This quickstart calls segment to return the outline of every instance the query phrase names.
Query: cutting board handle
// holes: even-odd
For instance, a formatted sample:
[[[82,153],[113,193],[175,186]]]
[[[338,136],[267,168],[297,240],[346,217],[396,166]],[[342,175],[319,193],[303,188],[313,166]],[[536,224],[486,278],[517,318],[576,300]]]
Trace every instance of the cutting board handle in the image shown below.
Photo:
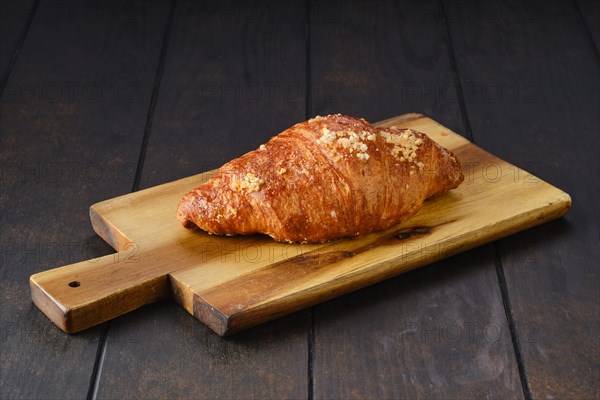
[[[160,266],[166,264],[151,253],[137,253],[133,242],[129,248],[134,250],[109,255],[34,274],[30,278],[32,298],[39,309],[62,330],[68,333],[75,333],[106,321],[158,300],[169,297],[169,283],[167,274]]]

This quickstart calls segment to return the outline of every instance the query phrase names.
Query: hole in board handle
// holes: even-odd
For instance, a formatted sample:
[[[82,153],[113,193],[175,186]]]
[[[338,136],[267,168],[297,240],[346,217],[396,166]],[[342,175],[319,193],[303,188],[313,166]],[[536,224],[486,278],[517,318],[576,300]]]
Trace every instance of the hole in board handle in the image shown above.
[[[73,281],[69,283],[68,282],[68,286],[75,288],[80,286],[80,282],[78,281]]]

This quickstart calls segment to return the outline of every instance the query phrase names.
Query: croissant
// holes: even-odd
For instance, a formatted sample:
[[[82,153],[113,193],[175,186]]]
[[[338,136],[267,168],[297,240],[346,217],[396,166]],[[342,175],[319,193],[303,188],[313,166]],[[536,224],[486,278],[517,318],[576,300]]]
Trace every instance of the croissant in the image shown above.
[[[319,116],[292,126],[256,149],[223,165],[209,181],[184,195],[177,210],[177,217],[186,229],[198,227],[212,234],[224,235],[264,233],[277,241],[311,243],[320,243],[336,239],[361,235],[393,226],[417,213],[426,199],[457,187],[464,179],[459,162],[455,155],[432,140],[425,134],[409,129],[381,128],[373,126],[363,119],[337,114],[323,117]]]

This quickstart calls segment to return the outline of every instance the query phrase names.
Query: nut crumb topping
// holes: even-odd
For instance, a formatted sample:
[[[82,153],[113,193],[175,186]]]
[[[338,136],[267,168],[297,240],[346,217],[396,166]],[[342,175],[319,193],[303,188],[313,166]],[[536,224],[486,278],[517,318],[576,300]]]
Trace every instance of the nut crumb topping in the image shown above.
[[[236,180],[233,184],[235,189],[245,189],[251,192],[255,192],[259,191],[261,187],[264,183],[264,181],[252,173],[247,173],[242,181],[238,181]]]
[[[324,117],[318,115],[316,116],[315,117],[308,120],[308,123],[311,123],[319,121],[325,119]]]
[[[334,117],[334,116],[338,117],[342,115],[339,113],[335,114],[330,114],[324,117],[319,115],[315,116],[315,117],[308,120],[308,123],[318,122],[319,121],[327,119],[329,117]],[[364,119],[362,120],[365,122],[366,122]]]
[[[366,131],[357,132],[352,130],[341,130],[336,132],[329,130],[326,126],[321,129],[322,136],[317,141],[317,143],[333,147],[333,149],[342,148],[348,150],[349,153],[355,153],[357,158],[366,161],[371,157],[368,153],[368,145],[365,140],[373,141],[377,138],[373,135]]]
[[[421,169],[425,165],[421,162],[416,162],[417,154],[418,149],[423,142],[422,138],[417,138],[411,129],[406,129],[400,134],[393,133],[383,129],[378,132],[385,140],[387,143],[392,145],[391,154],[402,162],[416,163]]]
[[[317,142],[331,145],[332,144],[333,144],[336,138],[336,134],[328,129],[327,127],[323,127],[321,130],[322,135],[317,141]]]
[[[229,217],[232,216],[236,216],[237,214],[237,209],[234,208],[229,205],[226,208],[226,213],[225,215]]]
[[[394,157],[402,162],[408,163],[413,167],[417,166],[420,170],[424,168],[424,162],[417,160],[417,155],[419,147],[423,144],[423,139],[416,136],[414,131],[410,129],[403,129],[393,125],[389,128],[375,128],[375,131],[368,131],[362,130],[358,125],[349,126],[339,125],[334,123],[330,125],[322,123],[319,127],[321,136],[315,141],[321,145],[325,145],[336,163],[339,159],[348,157],[348,153],[363,161],[368,161],[371,157],[370,151],[373,151],[373,146],[369,148],[369,142],[374,142],[379,138],[383,139],[386,143],[390,145],[389,150]],[[307,121],[310,123],[326,120],[330,117],[341,115],[339,114],[325,116],[317,116]],[[375,151],[379,151],[378,146],[374,146]],[[346,150],[346,152],[340,152],[337,150]]]

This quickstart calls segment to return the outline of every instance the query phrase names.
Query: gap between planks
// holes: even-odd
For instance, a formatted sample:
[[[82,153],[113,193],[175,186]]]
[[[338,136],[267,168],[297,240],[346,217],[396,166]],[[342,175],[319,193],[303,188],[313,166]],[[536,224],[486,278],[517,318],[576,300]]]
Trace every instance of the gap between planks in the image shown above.
[[[177,5],[177,0],[171,0],[169,12],[165,29],[151,96],[142,141],[131,192],[135,192],[139,190],[142,171],[151,129],[162,77],[168,51],[168,46],[171,34],[175,12]],[[106,351],[106,344],[108,336],[110,332],[111,320],[106,322],[99,339],[99,342],[86,399],[93,400],[97,398]]]

